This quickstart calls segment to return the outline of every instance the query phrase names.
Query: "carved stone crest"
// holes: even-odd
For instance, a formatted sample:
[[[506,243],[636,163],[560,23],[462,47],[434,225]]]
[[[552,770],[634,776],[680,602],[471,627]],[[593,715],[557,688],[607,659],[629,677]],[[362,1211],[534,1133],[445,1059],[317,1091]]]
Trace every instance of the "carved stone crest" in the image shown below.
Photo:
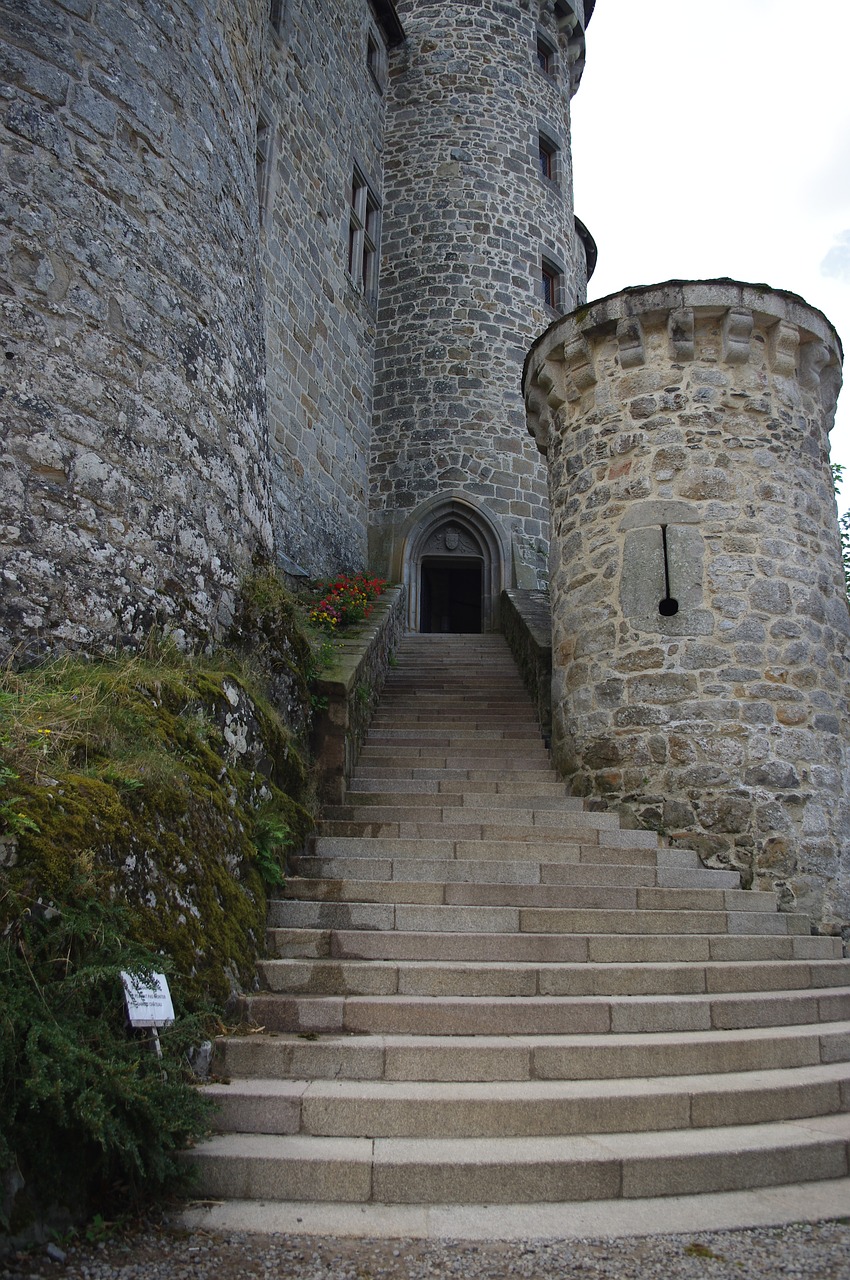
[[[479,555],[480,551],[474,540],[467,531],[455,525],[449,524],[436,529],[429,537],[424,550],[424,554],[431,555],[439,555],[449,553],[454,553],[462,555]]]

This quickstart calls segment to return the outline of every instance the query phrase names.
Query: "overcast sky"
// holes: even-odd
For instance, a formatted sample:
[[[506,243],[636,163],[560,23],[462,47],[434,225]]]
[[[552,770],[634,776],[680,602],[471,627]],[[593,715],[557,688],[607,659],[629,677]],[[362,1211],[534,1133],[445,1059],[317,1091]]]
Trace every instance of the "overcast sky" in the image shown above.
[[[630,286],[680,278],[727,276],[790,290],[822,310],[836,327],[850,356],[850,5],[844,0],[714,0],[710,5],[691,0],[598,0],[587,38],[587,65],[573,108],[572,131],[576,211],[598,243],[599,263],[588,290],[590,299]],[[850,359],[831,442],[833,459],[849,469],[839,507],[850,507]]]

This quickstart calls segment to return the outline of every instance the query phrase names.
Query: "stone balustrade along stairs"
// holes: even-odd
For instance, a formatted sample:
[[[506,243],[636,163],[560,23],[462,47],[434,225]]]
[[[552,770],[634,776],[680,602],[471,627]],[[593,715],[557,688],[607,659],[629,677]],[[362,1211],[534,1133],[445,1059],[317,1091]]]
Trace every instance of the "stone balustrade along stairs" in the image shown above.
[[[588,810],[556,778],[507,645],[500,635],[405,637],[343,805],[326,810],[306,856],[295,858],[283,899],[270,904],[269,959],[261,964],[262,991],[245,1000],[245,1013],[263,1032],[221,1039],[216,1048],[218,1134],[192,1152],[200,1196],[243,1203],[274,1202],[290,1229],[350,1231],[354,1213],[361,1233],[394,1234],[391,1205],[401,1214],[397,1233],[418,1232],[401,1206],[490,1207],[493,1235],[515,1205],[528,1231],[532,1206],[551,1206],[559,1225],[588,1201],[603,1204],[612,1223],[619,1204],[672,1206],[691,1197],[801,1184],[842,1189],[849,1204],[850,1104],[850,969],[838,939],[811,936],[807,917],[778,913],[774,894],[741,890],[737,873],[704,869],[694,853],[663,847],[654,833],[621,829],[616,815]],[[448,1217],[448,1234],[464,1234],[463,1217]]]

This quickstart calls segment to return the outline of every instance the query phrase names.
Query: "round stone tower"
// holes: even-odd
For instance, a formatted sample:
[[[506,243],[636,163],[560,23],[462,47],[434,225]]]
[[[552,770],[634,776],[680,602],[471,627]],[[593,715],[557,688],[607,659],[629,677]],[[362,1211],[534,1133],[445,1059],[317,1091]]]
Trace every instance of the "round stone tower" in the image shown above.
[[[841,347],[825,317],[792,294],[723,280],[632,289],[585,307],[551,326],[530,352],[524,380],[531,429],[548,460],[552,517],[553,747],[558,765],[577,792],[618,803],[629,821],[661,830],[717,864],[732,864],[758,884],[776,884],[784,898],[832,929],[850,920],[850,822],[848,766],[850,631],[827,443],[840,381]]]
[[[573,217],[569,104],[583,61],[586,8],[582,0],[478,0],[401,0],[398,6],[407,39],[391,63],[386,138],[381,284],[371,479],[371,555],[374,566],[408,584],[411,627],[426,630],[485,630],[494,625],[500,590],[507,585],[535,586],[545,574],[548,528],[545,471],[525,435],[519,378],[525,351],[540,327],[584,298],[589,238]]]
[[[4,58],[6,72],[0,128],[7,160],[4,234],[2,448],[0,455],[0,648],[26,656],[62,644],[96,649],[139,639],[155,621],[197,639],[226,624],[237,579],[257,549],[270,548],[262,376],[263,350],[258,285],[255,160],[256,88],[266,34],[268,0],[133,5],[101,0],[97,5],[48,3],[19,6]]]

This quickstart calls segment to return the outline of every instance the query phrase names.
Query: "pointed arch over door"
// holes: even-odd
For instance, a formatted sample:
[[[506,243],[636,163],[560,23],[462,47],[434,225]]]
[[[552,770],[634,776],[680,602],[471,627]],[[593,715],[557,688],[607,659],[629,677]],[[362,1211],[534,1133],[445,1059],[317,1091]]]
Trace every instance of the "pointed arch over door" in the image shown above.
[[[418,512],[406,538],[404,554],[403,578],[407,591],[409,629],[416,631],[492,631],[497,629],[499,598],[506,581],[505,572],[509,562],[506,541],[502,532],[483,510],[461,497],[443,496],[430,502]]]

